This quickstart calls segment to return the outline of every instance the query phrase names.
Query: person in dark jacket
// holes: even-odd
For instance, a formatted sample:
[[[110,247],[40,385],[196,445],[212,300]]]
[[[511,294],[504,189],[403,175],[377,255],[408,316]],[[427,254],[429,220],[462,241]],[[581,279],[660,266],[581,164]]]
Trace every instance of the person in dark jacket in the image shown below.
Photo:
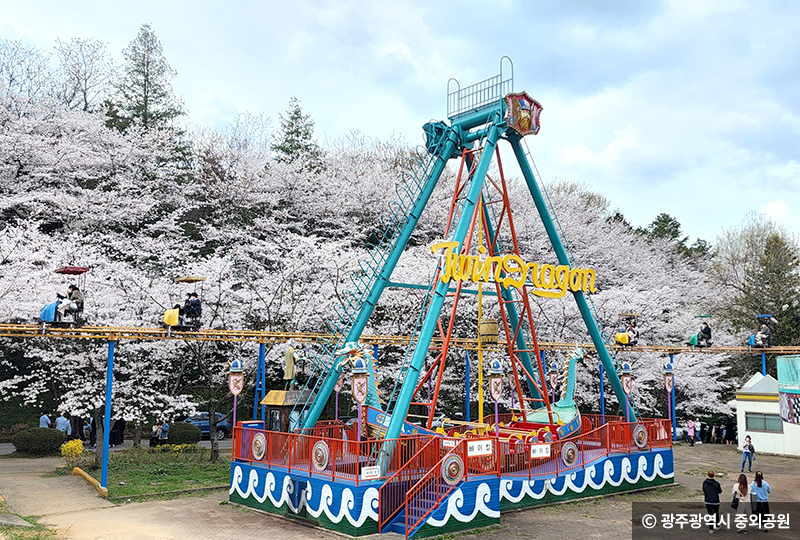
[[[716,473],[712,470],[708,470],[708,478],[704,480],[702,487],[704,494],[704,501],[709,515],[714,515],[714,525],[709,525],[709,531],[712,533],[719,528],[719,515],[720,501],[719,496],[722,491],[720,484],[714,478]]]

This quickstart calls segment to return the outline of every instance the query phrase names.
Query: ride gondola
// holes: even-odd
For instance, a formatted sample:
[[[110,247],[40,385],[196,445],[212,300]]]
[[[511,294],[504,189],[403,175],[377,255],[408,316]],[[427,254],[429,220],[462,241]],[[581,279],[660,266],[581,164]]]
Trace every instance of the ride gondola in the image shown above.
[[[65,266],[55,270],[53,273],[70,276],[75,276],[76,282],[69,285],[67,294],[63,295],[58,292],[56,301],[46,305],[42,309],[39,318],[43,325],[49,325],[53,327],[72,328],[83,326],[88,321],[84,313],[86,273],[91,269],[89,267],[75,266]]]
[[[162,326],[171,331],[197,331],[202,325],[202,288],[199,296],[196,284],[205,281],[207,278],[200,276],[183,276],[173,279],[174,283],[191,284],[195,285],[194,290],[186,293],[186,299],[183,306],[177,304],[171,309],[165,311],[162,321]]]

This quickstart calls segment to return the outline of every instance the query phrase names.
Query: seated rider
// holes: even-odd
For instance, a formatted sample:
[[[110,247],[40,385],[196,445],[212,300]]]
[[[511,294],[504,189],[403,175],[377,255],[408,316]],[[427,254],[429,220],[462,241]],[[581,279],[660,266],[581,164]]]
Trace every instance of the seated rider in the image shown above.
[[[626,331],[629,337],[629,345],[636,345],[638,340],[639,332],[636,326],[635,322],[631,322],[628,326]]]
[[[68,292],[67,296],[57,295],[61,300],[58,308],[59,313],[63,316],[67,310],[74,312],[82,311],[84,299],[83,295],[76,285],[71,284],[68,288]]]
[[[711,330],[708,324],[706,322],[702,323],[700,331],[697,336],[698,344],[699,345],[704,342],[706,346],[710,345],[711,335]]]
[[[770,346],[771,333],[766,323],[762,323],[761,327],[759,331],[755,337],[755,341],[756,345],[766,347]]]
[[[185,318],[190,319],[199,319],[202,314],[202,307],[201,302],[198,297],[196,293],[190,293],[190,299],[184,308],[184,314]]]

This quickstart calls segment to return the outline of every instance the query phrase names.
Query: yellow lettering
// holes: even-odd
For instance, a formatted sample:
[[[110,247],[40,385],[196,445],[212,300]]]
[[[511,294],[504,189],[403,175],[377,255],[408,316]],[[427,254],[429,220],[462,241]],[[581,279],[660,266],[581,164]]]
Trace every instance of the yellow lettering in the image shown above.
[[[445,283],[449,282],[454,275],[454,263],[457,258],[456,249],[457,251],[459,243],[455,241],[448,241],[444,242],[440,242],[431,246],[431,253],[436,253],[439,249],[444,249],[445,265],[444,271],[440,274],[440,280]]]
[[[442,241],[431,246],[432,253],[442,250],[443,266],[440,275],[440,280],[445,283],[452,281],[490,282],[493,278],[495,282],[506,288],[510,287],[523,288],[529,275],[534,289],[530,294],[548,298],[562,298],[568,290],[596,293],[596,272],[592,269],[571,268],[567,265],[527,263],[517,254],[512,254],[482,258],[486,251],[484,245],[478,248],[478,255],[459,254],[460,243],[456,241]]]
[[[569,267],[565,265],[560,265],[555,269],[556,276],[556,280],[558,288],[560,292],[559,297],[563,297],[568,289],[569,283]]]
[[[555,266],[550,264],[545,264],[540,266],[540,284],[539,286],[545,289],[551,289],[555,287]]]
[[[518,256],[514,254],[508,254],[503,259],[503,267],[508,275],[503,279],[502,284],[504,288],[508,288],[510,285],[519,288],[523,286],[525,281],[525,274],[523,270],[526,268],[525,262]],[[517,278],[511,277],[515,274],[519,275]]]
[[[582,269],[574,268],[571,269],[569,274],[570,286],[571,291],[576,292],[580,290],[584,274],[584,272]]]
[[[584,271],[583,292],[596,292],[595,281],[595,271],[592,269],[586,269]]]
[[[541,286],[538,273],[538,263],[527,263],[525,273],[526,279],[529,272],[530,272],[532,282],[535,287],[540,288]]]

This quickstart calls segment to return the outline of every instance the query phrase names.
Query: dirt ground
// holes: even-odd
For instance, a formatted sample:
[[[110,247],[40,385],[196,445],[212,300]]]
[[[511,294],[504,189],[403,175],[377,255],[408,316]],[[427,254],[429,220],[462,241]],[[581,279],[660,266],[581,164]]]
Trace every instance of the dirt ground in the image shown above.
[[[58,539],[137,539],[201,539],[205,540],[238,538],[315,539],[342,539],[342,535],[227,503],[227,492],[221,491],[198,497],[114,505],[96,496],[91,488],[72,477],[54,477],[50,474],[58,464],[55,458],[40,460],[0,459],[0,491],[15,514],[41,516],[39,522],[56,529]],[[619,495],[504,513],[499,525],[470,533],[451,534],[447,538],[494,540],[529,539],[545,540],[584,539],[631,539],[631,502],[702,502],[701,485],[709,468],[714,468],[726,494],[738,475],[741,456],[734,447],[719,445],[700,445],[693,447],[678,444],[675,448],[675,484],[644,492]],[[772,487],[771,501],[800,501],[800,458],[759,455],[752,470],[762,470]],[[403,537],[396,535],[379,535],[370,537],[391,540]],[[723,536],[732,537],[734,531],[723,531]]]

